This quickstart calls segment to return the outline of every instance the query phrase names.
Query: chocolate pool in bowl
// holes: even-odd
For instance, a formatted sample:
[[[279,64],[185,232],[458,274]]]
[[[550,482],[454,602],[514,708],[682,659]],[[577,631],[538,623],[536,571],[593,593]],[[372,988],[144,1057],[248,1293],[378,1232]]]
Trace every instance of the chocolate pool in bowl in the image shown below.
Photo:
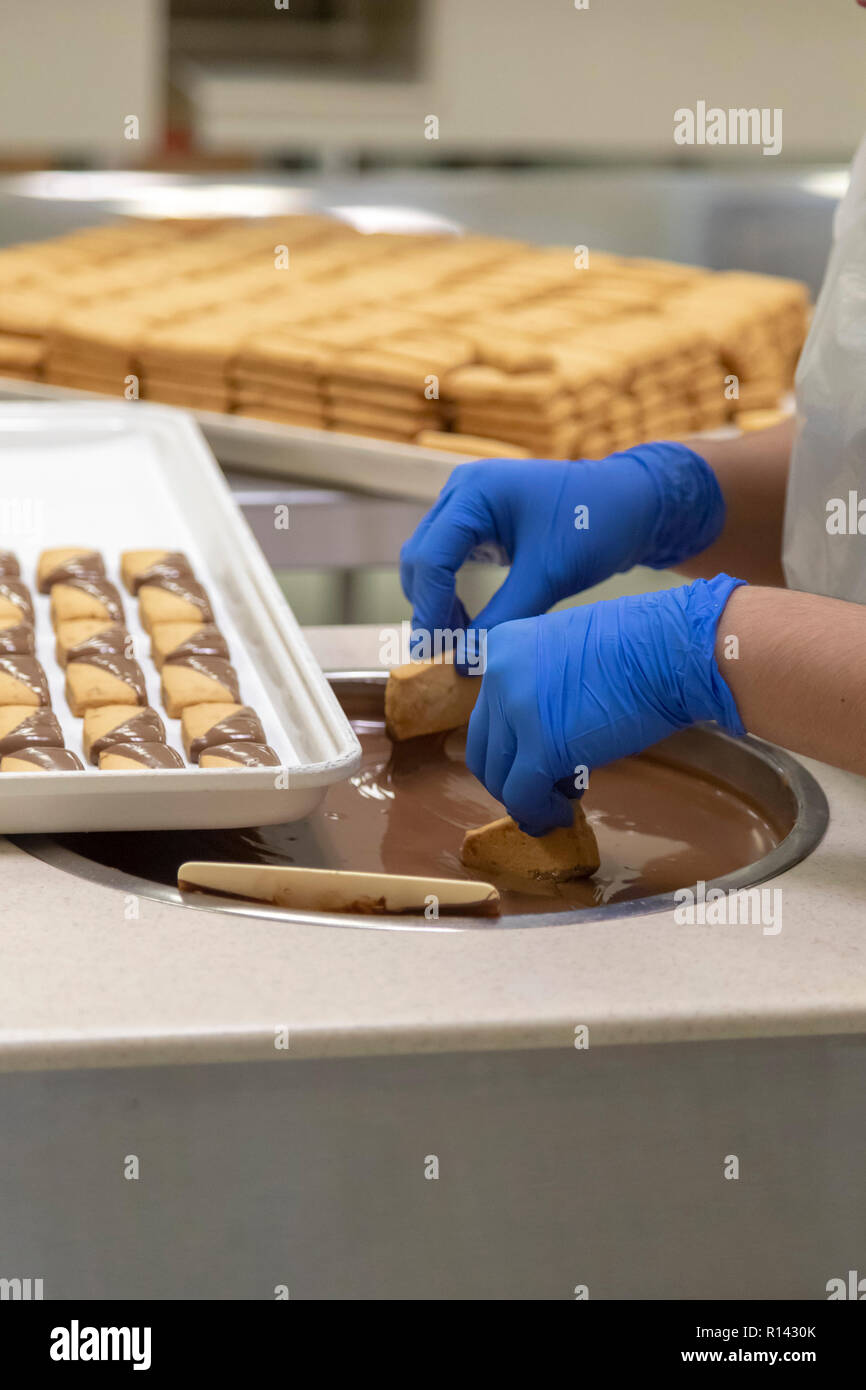
[[[392,746],[383,729],[382,684],[336,683],[335,687],[363,746],[362,764],[355,777],[331,787],[316,812],[306,820],[285,825],[237,830],[57,836],[58,842],[98,862],[167,885],[175,884],[178,865],[185,860],[225,860],[469,878],[458,857],[464,831],[502,814],[502,808],[464,767],[465,734],[440,734]],[[575,910],[671,892],[684,885],[715,879],[755,862],[771,851],[790,829],[741,792],[661,749],[594,771],[584,802],[598,838],[602,864],[593,878],[563,885],[512,883],[498,878],[504,914],[518,915]]]

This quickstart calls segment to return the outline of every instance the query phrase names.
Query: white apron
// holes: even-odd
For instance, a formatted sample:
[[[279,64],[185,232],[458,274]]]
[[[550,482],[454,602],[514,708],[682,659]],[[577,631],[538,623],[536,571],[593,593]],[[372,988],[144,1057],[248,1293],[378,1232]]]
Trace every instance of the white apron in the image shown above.
[[[836,211],[833,247],[812,324],[796,372],[798,427],[787,494],[782,562],[789,587],[866,604],[866,136],[853,161],[850,188]]]

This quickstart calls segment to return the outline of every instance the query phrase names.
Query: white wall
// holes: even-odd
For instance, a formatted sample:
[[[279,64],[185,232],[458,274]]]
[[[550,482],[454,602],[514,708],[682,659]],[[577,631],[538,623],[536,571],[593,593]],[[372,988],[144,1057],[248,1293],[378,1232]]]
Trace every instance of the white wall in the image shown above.
[[[387,147],[422,157],[480,149],[588,153],[745,159],[759,168],[779,166],[756,150],[686,149],[673,145],[673,111],[702,99],[712,105],[783,108],[783,160],[847,158],[866,124],[866,13],[852,0],[589,0],[589,10],[575,10],[573,0],[428,0],[422,78],[414,84],[264,81],[258,71],[237,82],[200,74],[189,82],[202,111],[198,129],[205,143],[257,149]],[[0,151],[84,150],[123,162],[133,152],[123,138],[122,117],[135,112],[142,120],[142,148],[160,127],[165,33],[165,0],[0,0]],[[439,143],[424,140],[424,117],[432,112],[441,118]]]
[[[123,163],[160,141],[162,132],[163,41],[162,0],[0,0],[0,153],[66,153],[100,154]],[[136,145],[124,139],[123,124],[128,114],[139,117],[141,142]]]
[[[430,60],[440,88],[442,138],[496,142],[542,139],[565,148],[636,149],[670,154],[674,110],[702,98],[714,106],[783,107],[786,157],[846,154],[866,127],[866,13],[851,0],[615,0],[589,0],[589,10],[576,11],[571,0],[434,0]]]

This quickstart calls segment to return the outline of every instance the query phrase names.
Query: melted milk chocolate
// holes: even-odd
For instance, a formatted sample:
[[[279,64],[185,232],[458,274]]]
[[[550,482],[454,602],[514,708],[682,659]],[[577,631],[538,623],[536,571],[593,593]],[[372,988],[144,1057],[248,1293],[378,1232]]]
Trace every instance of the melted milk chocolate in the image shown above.
[[[322,804],[305,822],[238,830],[87,835],[87,854],[101,863],[174,886],[182,861],[203,859],[471,878],[459,859],[464,831],[502,815],[502,808],[470,774],[464,764],[465,736],[457,732],[390,745],[380,713],[364,718],[371,697],[349,693],[343,701],[363,746],[362,767],[351,780],[331,785]],[[498,880],[504,915],[578,910],[666,892],[724,875],[761,857],[781,840],[789,827],[776,827],[747,799],[719,782],[685,770],[661,754],[626,759],[594,772],[584,805],[598,838],[602,865],[592,878],[568,884],[511,884]]]
[[[0,654],[21,655],[33,655],[35,651],[35,635],[32,626],[27,623],[22,623],[0,629]]]
[[[211,624],[205,624],[196,630],[191,636],[180,643],[165,656],[163,664],[187,664],[190,657],[211,656],[229,660],[229,651],[225,639],[216,626]]]
[[[51,702],[45,673],[39,661],[34,657],[27,655],[0,654],[0,671],[22,682],[39,697],[39,704],[49,706]]]
[[[22,618],[32,625],[34,621],[34,612],[31,597],[26,585],[13,578],[0,577],[0,597],[5,598],[21,610]]]
[[[60,747],[28,747],[16,751],[13,756],[32,764],[39,770],[55,770],[60,771],[83,770],[83,765],[77,755],[70,750]]]
[[[34,710],[4,736],[0,736],[0,756],[25,748],[40,746],[62,748],[64,742],[62,730],[53,711],[44,706]]]
[[[18,560],[14,553],[10,551],[0,550],[0,577],[17,578],[20,574],[20,568]]]
[[[165,728],[160,716],[154,709],[148,707],[140,710],[96,739],[90,748],[90,758],[93,763],[97,763],[99,754],[118,743],[161,743],[165,741]]]

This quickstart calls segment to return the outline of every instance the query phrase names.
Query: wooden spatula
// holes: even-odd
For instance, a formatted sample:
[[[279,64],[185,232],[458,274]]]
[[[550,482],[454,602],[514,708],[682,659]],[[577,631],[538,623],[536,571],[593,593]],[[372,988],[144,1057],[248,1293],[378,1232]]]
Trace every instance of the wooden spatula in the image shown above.
[[[265,903],[300,911],[352,913],[364,915],[421,914],[433,919],[441,915],[499,916],[501,895],[493,885],[485,882],[331,870],[221,862],[188,861],[178,869],[178,889],[183,893],[200,892]]]

